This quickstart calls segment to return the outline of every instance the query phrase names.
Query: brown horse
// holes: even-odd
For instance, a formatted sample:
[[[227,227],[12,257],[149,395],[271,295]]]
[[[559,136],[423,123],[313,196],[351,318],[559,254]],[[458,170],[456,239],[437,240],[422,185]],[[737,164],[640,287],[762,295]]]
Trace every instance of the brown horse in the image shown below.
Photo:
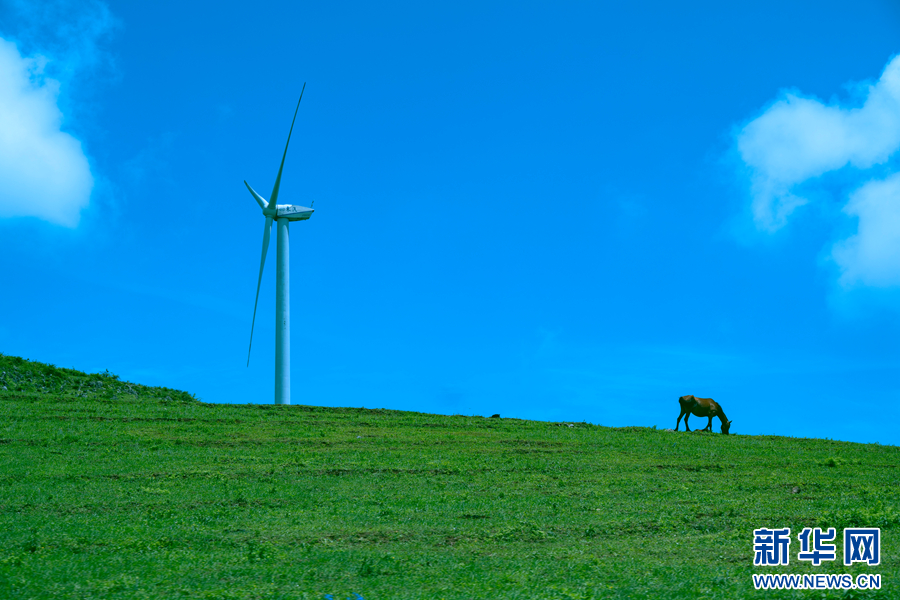
[[[720,405],[710,398],[699,398],[692,395],[679,397],[679,402],[681,409],[676,425],[675,432],[677,429],[683,415],[686,431],[690,431],[688,424],[688,417],[692,414],[698,417],[709,417],[708,425],[703,431],[712,431],[712,417],[719,417],[721,424],[721,432],[728,435],[732,421],[727,420],[725,413]]]

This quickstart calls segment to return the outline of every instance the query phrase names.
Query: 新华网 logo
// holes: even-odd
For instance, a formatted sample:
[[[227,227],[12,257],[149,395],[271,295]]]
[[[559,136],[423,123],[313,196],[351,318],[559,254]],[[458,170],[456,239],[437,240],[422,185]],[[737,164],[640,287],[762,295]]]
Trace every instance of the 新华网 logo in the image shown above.
[[[818,573],[792,574],[761,574],[753,573],[752,578],[755,589],[855,590],[862,589],[881,589],[881,574],[859,573],[855,577],[850,574]],[[784,566],[790,564],[791,528],[761,528],[753,530],[754,538],[754,566]],[[843,533],[843,562],[846,567],[860,562],[870,566],[880,565],[880,528],[844,528]],[[799,561],[806,561],[817,567],[826,561],[833,561],[837,559],[836,528],[826,529],[805,527],[796,537],[800,544],[796,556]]]
[[[788,565],[790,561],[789,551],[791,542],[791,531],[788,527],[779,529],[762,528],[754,530],[754,566],[777,566]],[[845,528],[843,532],[843,555],[844,565],[849,566],[858,562],[873,566],[880,565],[880,528]],[[811,562],[815,566],[820,566],[823,561],[836,561],[836,544],[826,542],[834,542],[837,536],[835,528],[824,531],[820,528],[810,528],[806,527],[797,536],[800,546],[797,555],[798,560]]]

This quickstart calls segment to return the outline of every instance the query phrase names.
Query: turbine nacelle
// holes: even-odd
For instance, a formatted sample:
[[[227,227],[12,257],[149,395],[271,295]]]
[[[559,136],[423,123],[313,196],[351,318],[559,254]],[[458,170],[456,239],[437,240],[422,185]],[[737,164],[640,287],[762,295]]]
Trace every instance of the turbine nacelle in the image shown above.
[[[290,221],[299,221],[309,219],[314,210],[313,208],[296,205],[277,205],[276,210],[275,219],[280,219],[285,218]]]
[[[308,220],[315,209],[297,205],[275,205],[274,209],[271,208],[272,203],[266,200],[262,197],[244,180],[246,186],[261,208],[264,216],[275,219],[285,218],[291,221]]]

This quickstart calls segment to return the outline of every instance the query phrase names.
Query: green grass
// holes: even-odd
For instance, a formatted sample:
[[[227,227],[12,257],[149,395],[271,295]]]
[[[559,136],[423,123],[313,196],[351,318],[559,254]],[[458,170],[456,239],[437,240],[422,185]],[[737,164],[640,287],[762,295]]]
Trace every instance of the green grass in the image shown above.
[[[630,598],[900,598],[900,448],[810,439],[668,432],[659,430],[360,409],[203,404],[184,392],[127,384],[108,374],[94,376],[0,355],[0,598],[323,598],[326,593],[341,600],[357,593],[367,600],[437,599]],[[882,565],[844,567],[840,559],[817,568],[796,562],[796,533],[806,526],[882,527]],[[752,589],[751,572],[854,573],[882,573],[882,590],[875,592],[765,592]],[[752,529],[790,526],[794,534],[790,567],[753,568]],[[675,420],[679,408],[673,399],[672,413],[659,418]]]

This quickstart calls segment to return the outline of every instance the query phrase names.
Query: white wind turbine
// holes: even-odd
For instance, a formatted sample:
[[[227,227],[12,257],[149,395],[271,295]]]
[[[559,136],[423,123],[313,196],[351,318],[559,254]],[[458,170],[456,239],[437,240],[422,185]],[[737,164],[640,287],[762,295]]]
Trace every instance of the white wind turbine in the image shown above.
[[[248,355],[248,366],[259,293],[268,247],[273,219],[277,221],[276,303],[275,404],[290,404],[290,320],[289,267],[289,222],[309,219],[314,210],[310,207],[276,204],[285,159],[293,127],[305,87],[304,83],[292,123],[282,160],[269,201],[265,200],[244,180],[246,186],[261,208],[266,219],[264,229],[262,252]]]

